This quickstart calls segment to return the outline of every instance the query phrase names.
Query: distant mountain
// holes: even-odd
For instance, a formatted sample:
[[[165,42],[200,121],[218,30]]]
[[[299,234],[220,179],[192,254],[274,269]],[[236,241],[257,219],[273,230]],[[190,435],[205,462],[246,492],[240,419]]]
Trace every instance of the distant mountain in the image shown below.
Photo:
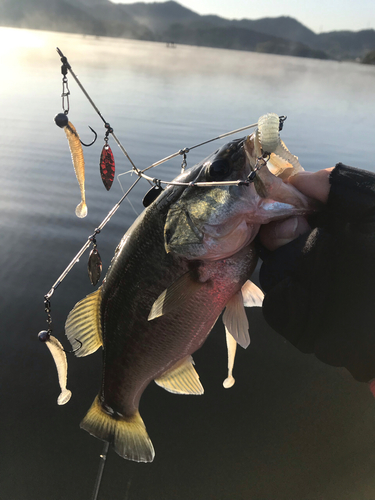
[[[371,29],[357,32],[347,31],[338,31],[323,33],[319,34],[315,46],[328,52],[332,58],[348,59],[361,58],[369,51],[375,49],[375,30]]]
[[[43,29],[53,31],[79,33],[102,36],[113,36],[129,38],[154,40],[153,33],[144,26],[140,25],[125,12],[120,5],[116,5],[106,0],[0,0],[0,25],[34,29]],[[117,14],[121,10],[121,17]],[[101,12],[105,13],[104,17]]]
[[[185,44],[262,52],[306,57],[344,59],[363,58],[367,52],[375,49],[375,30],[367,30],[356,32],[346,31],[316,34],[295,19],[285,16],[274,18],[230,20],[214,15],[200,15],[173,1],[161,3],[151,3],[115,4],[108,0],[0,0],[0,26],[10,26],[108,36],[180,43]]]
[[[104,23],[107,36],[126,38],[131,38],[154,41],[156,39],[154,32],[145,25],[137,21],[125,7],[123,4],[114,4],[106,0],[101,0],[100,3],[95,5],[95,0],[68,0],[71,2],[77,1],[90,2],[91,6],[86,6],[85,10],[90,16],[103,23]]]
[[[375,50],[368,52],[364,57],[361,62],[364,64],[370,64],[375,65]]]
[[[201,17],[200,15],[186,8],[174,1],[167,1],[162,3],[148,3],[140,2],[132,4],[122,4],[125,9],[137,22],[146,26],[156,34],[160,34],[169,28],[170,24],[179,23],[184,24],[195,21]]]
[[[80,32],[90,34],[105,34],[105,28],[103,23],[91,17],[88,13],[64,0],[0,0],[0,24],[4,26],[11,26],[23,28],[46,29],[53,31]]]
[[[286,39],[305,44],[312,44],[315,42],[317,35],[298,21],[290,17],[284,16],[273,18],[264,18],[256,20],[245,19],[237,20],[229,20],[213,15],[200,16],[200,18],[204,23],[222,27],[243,28],[265,34],[274,37]]]
[[[103,5],[108,6],[108,4],[113,4],[108,0],[66,0],[66,2],[71,4],[74,5],[80,5],[84,7],[91,7],[99,5]]]
[[[313,49],[301,43],[285,39],[272,36],[244,28],[238,27],[235,29],[229,26],[211,26],[209,29],[200,27],[200,23],[192,23],[187,25],[175,24],[171,25],[169,29],[165,31],[161,37],[162,40],[167,42],[172,40],[176,43],[189,44],[200,46],[214,47],[239,50],[243,50],[277,54],[284,55],[289,55],[327,59],[328,57],[323,51],[319,50]]]
[[[275,18],[265,18],[257,20],[251,20],[245,19],[238,21],[233,21],[239,26],[257,31],[275,37],[286,38],[292,41],[310,45],[314,45],[317,35],[297,20],[287,16],[282,16]]]

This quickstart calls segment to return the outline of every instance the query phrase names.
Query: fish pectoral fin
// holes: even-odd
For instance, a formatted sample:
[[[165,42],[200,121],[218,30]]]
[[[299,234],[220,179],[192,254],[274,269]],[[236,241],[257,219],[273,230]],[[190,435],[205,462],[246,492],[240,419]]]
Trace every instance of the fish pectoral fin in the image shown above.
[[[223,382],[224,388],[230,388],[234,385],[235,381],[232,373],[233,371],[235,356],[236,355],[237,343],[233,336],[229,332],[225,327],[226,335],[226,339],[228,355],[228,376]]]
[[[264,298],[264,294],[261,289],[254,284],[254,283],[249,280],[247,280],[241,289],[241,291],[243,298],[243,303],[245,307],[262,307],[263,300]]]
[[[161,375],[159,378],[155,379],[155,383],[169,392],[176,394],[195,395],[200,395],[204,393],[204,390],[197,373],[193,366],[194,363],[192,357],[189,355],[178,362],[171,368]]]
[[[250,343],[249,329],[249,325],[244,307],[243,297],[241,291],[239,291],[233,296],[227,304],[223,316],[223,321],[226,328],[236,341],[242,348],[247,348]]]
[[[147,320],[149,321],[169,313],[180,306],[184,306],[186,301],[192,297],[204,284],[193,279],[190,272],[188,272],[183,275],[169,287],[161,293],[161,294],[154,303]]]
[[[98,395],[81,423],[80,427],[99,439],[110,442],[113,445],[114,449],[121,457],[138,462],[152,462],[155,455],[154,449],[147,432],[143,421],[138,411],[130,417],[114,417],[105,411],[100,403]]]
[[[102,340],[101,317],[100,309],[102,294],[101,286],[95,291],[76,304],[69,314],[65,324],[65,333],[73,348],[74,349],[80,347],[74,354],[78,357],[82,357],[91,354],[101,347],[103,342]],[[81,348],[79,343],[82,343]]]

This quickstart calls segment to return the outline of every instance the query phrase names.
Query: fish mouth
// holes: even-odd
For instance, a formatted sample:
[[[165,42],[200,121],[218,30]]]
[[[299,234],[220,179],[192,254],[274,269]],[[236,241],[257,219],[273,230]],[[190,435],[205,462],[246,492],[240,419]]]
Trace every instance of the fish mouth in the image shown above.
[[[208,232],[205,236],[203,245],[205,249],[204,259],[212,261],[225,259],[236,254],[253,241],[259,230],[260,224],[251,222],[244,218],[237,222],[231,230],[225,232],[216,237],[212,236]]]

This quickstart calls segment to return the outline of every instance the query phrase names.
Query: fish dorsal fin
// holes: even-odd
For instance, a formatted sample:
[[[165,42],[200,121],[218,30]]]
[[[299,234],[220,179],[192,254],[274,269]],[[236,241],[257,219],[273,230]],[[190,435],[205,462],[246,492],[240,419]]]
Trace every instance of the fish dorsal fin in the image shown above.
[[[223,321],[226,328],[236,341],[242,348],[247,348],[250,343],[249,326],[245,310],[241,290],[233,296],[227,304],[223,316]]]
[[[161,294],[154,303],[151,309],[148,319],[149,321],[169,313],[180,306],[184,306],[186,301],[194,295],[204,284],[193,279],[190,272],[188,272],[183,275],[169,287],[165,290]]]
[[[232,373],[233,371],[235,356],[237,347],[237,343],[233,336],[229,332],[225,327],[226,335],[226,339],[228,355],[228,377],[224,380],[223,384],[224,388],[230,388],[234,385],[235,381]]]
[[[69,314],[65,324],[65,332],[74,350],[80,348],[74,353],[79,357],[86,356],[96,351],[102,344],[101,314],[100,309],[102,292],[101,287],[98,290],[92,293],[77,303]],[[77,341],[83,343],[81,347]]]
[[[177,394],[196,395],[200,395],[204,393],[204,390],[197,373],[193,366],[194,363],[192,357],[189,355],[177,363],[163,374],[159,378],[155,379],[155,383],[169,392]]]
[[[245,307],[261,307],[263,302],[264,296],[263,291],[248,279],[243,286],[241,291],[243,298],[243,303]]]

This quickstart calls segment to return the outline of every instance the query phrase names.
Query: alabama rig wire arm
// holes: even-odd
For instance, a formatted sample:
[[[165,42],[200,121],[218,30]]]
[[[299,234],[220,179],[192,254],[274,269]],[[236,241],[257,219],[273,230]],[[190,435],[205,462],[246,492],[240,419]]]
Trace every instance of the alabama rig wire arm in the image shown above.
[[[204,183],[206,182],[184,183],[162,181],[148,176],[144,172],[182,154],[183,156],[182,169],[186,167],[186,156],[189,151],[200,146],[245,130],[256,127],[257,123],[240,128],[220,135],[189,148],[185,148],[154,163],[143,170],[138,169],[108,123],[103,116],[73,71],[67,59],[58,47],[57,50],[63,66],[65,76],[68,70],[90,103],[104,123],[105,128],[107,129],[106,136],[111,134],[117,144],[132,166],[132,170],[139,176],[114,206],[75,256],[44,297],[45,311],[47,315],[48,330],[44,330],[38,334],[39,339],[47,345],[54,359],[58,373],[61,393],[58,399],[58,404],[64,404],[70,399],[71,393],[66,387],[67,373],[67,365],[65,351],[57,339],[51,335],[52,331],[51,305],[50,300],[55,291],[91,244],[96,245],[96,237],[110,220],[125,199],[142,177],[161,190],[160,184],[187,186],[239,185],[248,185],[254,181],[257,171],[269,160],[269,155],[258,158],[255,167],[246,180],[238,181]],[[110,443],[106,442],[103,447],[93,493],[92,500],[97,500],[99,492]],[[67,109],[65,115],[69,109],[69,92],[66,77],[63,81],[63,108],[65,99],[67,99]],[[280,128],[282,128],[284,117],[280,117]]]
[[[168,185],[187,186],[192,185],[187,183],[180,183],[164,181],[159,180],[144,174],[144,172],[169,160],[180,155],[184,155],[184,159],[186,159],[186,154],[191,150],[203,145],[228,136],[257,126],[257,123],[246,126],[223,134],[188,148],[182,149],[154,163],[143,170],[137,168],[122,144],[115,134],[113,129],[105,119],[74,72],[67,59],[58,47],[56,49],[61,59],[62,63],[70,73],[94,109],[102,120],[107,130],[112,136],[117,144],[132,166],[132,168],[137,175],[144,178],[150,183],[160,185],[160,183]],[[215,183],[211,182],[210,186],[219,185],[240,185],[244,183],[244,181],[229,181],[227,182],[219,182]],[[201,187],[207,186],[207,183],[198,182],[193,184],[194,186]]]
[[[178,151],[154,163],[141,171],[143,173],[148,170],[174,158],[180,155],[186,154],[192,150],[196,148],[214,141],[228,136],[248,129],[257,127],[257,123],[256,123],[225,133],[213,138],[193,146],[189,148],[185,148]]]
[[[253,181],[257,170],[268,160],[263,158],[259,158],[260,162],[258,167],[258,161],[255,170],[251,172],[247,180],[243,181],[212,182],[208,183],[202,182],[190,183],[186,183],[162,181],[144,174],[144,172],[169,160],[180,155],[184,155],[184,162],[186,165],[186,154],[191,150],[203,145],[228,136],[251,128],[255,128],[258,124],[256,123],[225,133],[191,147],[182,149],[154,163],[143,170],[137,168],[124,147],[114,133],[113,129],[105,119],[73,71],[67,59],[58,47],[56,49],[63,64],[73,77],[82,91],[104,123],[108,134],[111,134],[123,153],[128,159],[132,166],[133,171],[139,176],[136,180],[113,207],[92,235],[88,239],[63,272],[52,286],[48,293],[44,297],[44,301],[49,304],[48,313],[50,316],[50,299],[55,291],[84,253],[88,249],[95,239],[96,235],[99,234],[119,208],[121,204],[136,185],[142,177],[151,183],[160,187],[161,183],[169,185],[184,186],[193,186],[202,187],[206,186],[239,185],[247,185]],[[286,119],[281,116],[280,125]]]
[[[154,163],[143,170],[137,168],[124,147],[115,134],[112,128],[103,116],[81,83],[71,67],[67,59],[59,48],[56,48],[62,62],[66,67],[90,103],[102,120],[109,133],[111,134],[123,153],[128,159],[131,164],[134,171],[138,176],[138,178],[127,191],[107,215],[100,225],[95,230],[94,234],[90,236],[86,242],[70,263],[52,286],[49,292],[44,296],[45,300],[49,300],[52,296],[54,292],[90,245],[95,237],[104,227],[109,221],[118,209],[123,201],[128,195],[142,177],[154,184],[159,184],[161,183],[169,185],[188,186],[193,185],[199,187],[218,185],[237,185],[246,183],[249,181],[243,181],[213,182],[207,183],[201,182],[193,183],[183,183],[163,181],[154,178],[144,174],[144,172],[165,162],[180,155],[185,155],[191,150],[214,141],[245,130],[256,127],[257,123],[252,124],[223,134],[203,142],[190,147],[182,149]]]
[[[142,177],[156,186],[160,186],[161,183],[169,185],[202,187],[206,186],[239,185],[247,185],[254,181],[257,170],[267,162],[269,158],[265,158],[259,157],[255,168],[250,174],[246,180],[219,182],[212,182],[208,183],[204,182],[188,183],[162,181],[144,174],[144,172],[169,160],[180,155],[184,156],[183,165],[186,165],[186,154],[191,150],[203,145],[228,136],[251,128],[255,128],[259,123],[256,123],[225,133],[191,147],[182,149],[154,163],[143,170],[138,169],[133,162],[122,144],[114,133],[113,129],[105,119],[73,71],[67,59],[58,47],[56,49],[65,68],[69,71],[82,91],[104,123],[108,134],[111,134],[123,153],[128,159],[132,166],[133,171],[139,176],[117,203],[110,211],[101,223],[95,230],[94,234],[89,237],[86,242],[75,256],[44,297],[45,304],[49,304],[48,313],[49,333],[51,332],[50,307],[50,299],[55,291],[84,253],[95,240],[96,234],[97,236],[119,208],[121,204],[136,185]],[[280,129],[281,129],[286,117],[280,117]],[[63,92],[63,97],[70,94]]]
[[[131,186],[117,203],[110,211],[105,218],[94,232],[87,240],[86,242],[80,250],[75,256],[70,263],[52,286],[49,292],[44,296],[45,300],[49,300],[52,296],[54,292],[77,262],[86,250],[91,244],[96,235],[100,233],[101,231],[109,221],[118,209],[123,201],[139,181],[141,178],[140,176]]]
[[[67,59],[58,47],[56,49],[61,59],[62,64],[66,66],[72,76],[90,103],[104,123],[105,127],[113,137],[115,141],[120,148],[123,153],[127,158],[131,164],[136,173],[141,172],[137,168],[133,162],[125,149],[115,134],[112,128],[109,124],[104,118],[99,110],[83,86],[74,72],[69,63]]]

